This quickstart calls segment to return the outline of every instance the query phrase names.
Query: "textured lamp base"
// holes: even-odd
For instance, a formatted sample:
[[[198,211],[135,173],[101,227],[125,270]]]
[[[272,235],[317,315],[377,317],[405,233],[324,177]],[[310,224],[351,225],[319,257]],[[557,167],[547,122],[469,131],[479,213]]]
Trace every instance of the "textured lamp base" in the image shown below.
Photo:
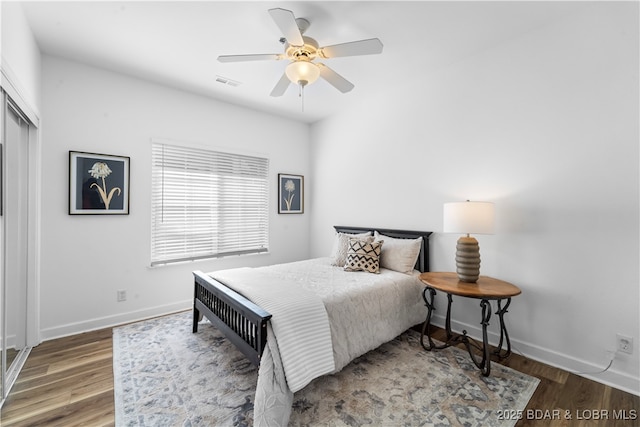
[[[456,270],[460,281],[472,283],[476,282],[479,278],[480,264],[479,246],[477,241],[474,237],[464,236],[457,241],[456,252]]]

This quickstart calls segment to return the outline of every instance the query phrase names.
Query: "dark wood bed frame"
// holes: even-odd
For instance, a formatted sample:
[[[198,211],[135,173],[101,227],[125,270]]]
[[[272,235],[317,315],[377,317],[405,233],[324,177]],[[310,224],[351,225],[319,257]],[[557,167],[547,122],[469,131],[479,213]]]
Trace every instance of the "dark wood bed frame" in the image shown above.
[[[261,357],[267,341],[267,323],[271,317],[269,313],[230,288],[222,282],[214,279],[200,271],[193,271],[194,279],[193,333],[197,333],[199,321],[203,315],[231,341],[254,365],[259,365]],[[422,247],[415,268],[422,272],[429,271],[429,237],[433,232],[342,226],[334,226],[336,232],[349,233],[357,233],[377,231],[381,234],[395,238],[414,239],[422,236]]]

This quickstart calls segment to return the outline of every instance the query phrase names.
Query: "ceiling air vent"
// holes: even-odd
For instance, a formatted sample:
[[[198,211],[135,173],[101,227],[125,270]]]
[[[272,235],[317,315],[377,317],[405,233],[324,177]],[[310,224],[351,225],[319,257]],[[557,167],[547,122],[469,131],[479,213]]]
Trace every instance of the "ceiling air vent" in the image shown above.
[[[234,87],[238,87],[242,83],[228,78],[217,75],[216,74],[215,80],[220,83]]]

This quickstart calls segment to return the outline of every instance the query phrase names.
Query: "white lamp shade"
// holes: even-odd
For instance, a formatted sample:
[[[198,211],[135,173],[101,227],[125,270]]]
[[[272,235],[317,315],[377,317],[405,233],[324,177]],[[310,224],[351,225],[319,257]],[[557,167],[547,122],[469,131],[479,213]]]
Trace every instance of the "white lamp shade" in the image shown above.
[[[443,213],[444,220],[443,223],[443,231],[447,233],[472,234],[494,234],[494,204],[490,202],[475,202],[467,201],[465,202],[459,202],[445,203]]]
[[[320,74],[320,70],[314,63],[302,60],[298,61],[292,62],[286,67],[285,72],[290,81],[297,85],[302,81],[304,85],[313,83],[317,80]]]

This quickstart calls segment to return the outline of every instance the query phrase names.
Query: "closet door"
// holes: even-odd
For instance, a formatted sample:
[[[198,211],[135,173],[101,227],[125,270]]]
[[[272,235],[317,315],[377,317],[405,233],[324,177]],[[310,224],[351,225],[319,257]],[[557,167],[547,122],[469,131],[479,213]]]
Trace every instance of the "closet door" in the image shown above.
[[[4,114],[2,152],[3,183],[2,188],[2,282],[4,293],[2,304],[3,330],[3,396],[6,395],[19,370],[14,363],[26,347],[28,259],[28,223],[29,213],[28,209],[29,159],[29,122],[11,102],[4,93]]]
[[[6,97],[3,91],[0,89],[0,186],[0,409],[6,395],[7,394],[5,384],[6,380],[7,360],[5,348],[5,290],[4,267],[5,238],[4,203],[4,173],[5,129],[4,119],[6,110],[5,106],[6,102]]]

